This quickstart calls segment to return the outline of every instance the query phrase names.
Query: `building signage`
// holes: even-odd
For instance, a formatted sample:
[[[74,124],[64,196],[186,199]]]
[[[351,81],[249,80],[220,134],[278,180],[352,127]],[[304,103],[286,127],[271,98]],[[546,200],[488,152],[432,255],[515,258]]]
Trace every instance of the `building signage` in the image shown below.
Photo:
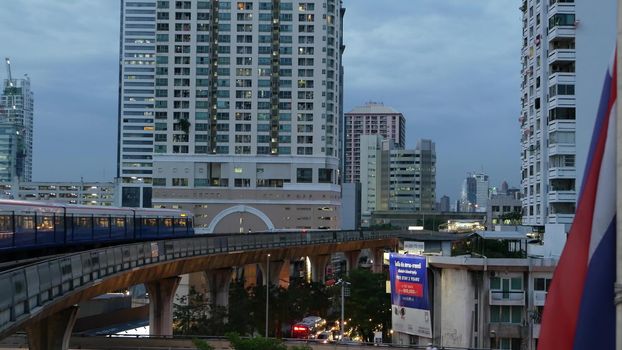
[[[425,257],[411,255],[390,254],[390,272],[391,292],[392,314],[392,327],[394,331],[415,335],[428,338],[432,338],[431,323],[429,305],[427,280],[426,259]]]

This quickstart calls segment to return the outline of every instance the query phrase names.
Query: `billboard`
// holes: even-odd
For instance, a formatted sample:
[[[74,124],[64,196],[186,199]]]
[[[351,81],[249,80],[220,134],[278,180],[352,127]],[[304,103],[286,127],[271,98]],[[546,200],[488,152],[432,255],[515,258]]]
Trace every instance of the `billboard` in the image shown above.
[[[430,312],[429,306],[426,261],[425,257],[410,255],[404,255],[391,253],[390,258],[390,271],[391,293],[392,315],[392,327],[394,331],[430,338],[432,337]]]

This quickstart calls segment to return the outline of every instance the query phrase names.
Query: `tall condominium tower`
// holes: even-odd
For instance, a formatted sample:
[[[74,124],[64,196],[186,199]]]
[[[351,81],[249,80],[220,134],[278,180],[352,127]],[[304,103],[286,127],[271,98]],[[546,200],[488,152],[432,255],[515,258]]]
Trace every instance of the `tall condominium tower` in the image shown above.
[[[3,89],[0,95],[0,181],[32,181],[33,120],[33,111],[34,101],[33,94],[30,88],[30,80],[27,76],[21,79],[13,79],[11,75],[10,61],[7,57],[6,62],[9,76],[4,80]]]
[[[403,149],[405,146],[405,119],[403,114],[391,108],[379,103],[369,102],[363,106],[357,107],[344,115],[345,121],[344,154],[344,182],[360,182],[360,178],[361,146],[360,141],[361,135],[380,135],[387,139],[392,143],[391,147],[395,149]]]
[[[260,230],[276,228],[338,228],[340,196],[339,177],[339,132],[341,105],[342,6],[339,0],[205,1],[168,1],[122,0],[122,9],[119,168],[124,204],[148,205],[150,198],[154,206],[175,206],[194,210],[196,226],[210,232]]]
[[[523,223],[528,225],[563,224],[571,223],[574,215],[576,198],[575,125],[576,108],[575,97],[575,6],[574,1],[546,0],[524,0],[520,9],[523,15],[522,74],[521,114],[519,120],[521,127],[521,154]]]

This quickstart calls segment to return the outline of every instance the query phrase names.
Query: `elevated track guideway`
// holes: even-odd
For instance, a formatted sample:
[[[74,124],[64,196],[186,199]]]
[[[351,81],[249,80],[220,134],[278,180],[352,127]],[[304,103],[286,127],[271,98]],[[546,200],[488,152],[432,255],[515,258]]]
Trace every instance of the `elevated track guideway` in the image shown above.
[[[99,295],[141,283],[154,283],[160,288],[166,288],[166,281],[187,273],[227,268],[265,261],[267,254],[274,260],[293,259],[305,256],[323,256],[336,252],[347,252],[370,248],[374,249],[395,248],[398,243],[399,232],[383,231],[320,231],[316,232],[289,232],[219,235],[199,235],[187,238],[145,241],[115,245],[58,256],[0,272],[0,340],[21,329],[28,331],[30,349],[63,349],[67,347],[76,312],[74,305]]]

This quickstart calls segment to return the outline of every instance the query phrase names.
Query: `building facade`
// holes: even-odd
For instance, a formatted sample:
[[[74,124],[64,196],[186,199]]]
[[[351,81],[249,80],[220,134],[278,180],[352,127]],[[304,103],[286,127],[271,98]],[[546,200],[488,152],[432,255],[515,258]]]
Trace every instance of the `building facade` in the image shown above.
[[[519,120],[521,131],[521,154],[523,223],[527,225],[542,226],[546,224],[570,224],[574,216],[577,190],[576,140],[575,61],[576,54],[575,45],[576,27],[578,23],[575,17],[575,1],[553,1],[524,0],[521,7],[523,22],[521,113]]]
[[[389,210],[395,210],[418,211],[434,211],[436,208],[435,189],[436,191],[436,163],[435,144],[430,140],[418,140],[417,147],[413,150],[409,150],[397,149],[391,150],[390,157],[389,185],[390,189],[389,194]]]
[[[360,153],[361,161],[359,166],[361,174],[360,182],[361,184],[361,214],[362,226],[367,227],[370,225],[371,214],[376,211],[389,209],[390,194],[389,189],[390,153],[390,145],[388,141],[380,135],[361,135],[360,140]]]
[[[460,211],[467,212],[486,212],[489,196],[490,187],[488,175],[481,173],[469,173],[463,182],[460,203]]]
[[[344,115],[344,127],[345,131],[344,144],[344,182],[359,182],[361,175],[360,165],[361,159],[361,144],[360,140],[362,135],[380,135],[386,139],[390,140],[391,148],[396,149],[405,149],[405,119],[403,114],[391,108],[379,103],[369,102],[363,106],[357,107]]]
[[[26,182],[14,181],[12,182],[0,182],[0,198],[33,201],[51,201],[57,203],[85,205],[110,206],[115,206],[115,191],[116,185],[111,182]]]
[[[122,90],[130,83],[133,90],[153,91],[147,94],[120,97],[119,174],[122,184],[122,200],[146,205],[150,196],[154,206],[178,207],[195,211],[195,225],[208,231],[255,230],[278,228],[335,228],[339,226],[340,187],[339,178],[341,91],[342,21],[343,10],[339,1],[123,1],[122,57],[129,53],[131,59],[122,58]],[[140,118],[125,118],[126,112],[135,110]],[[138,123],[124,122],[131,119]]]
[[[0,98],[0,181],[12,181],[16,179],[23,181],[31,181],[32,177],[33,124],[34,104],[34,98],[30,86],[30,79],[26,77],[22,79],[15,79],[9,77],[4,80],[3,88]],[[7,58],[8,71],[10,75],[10,64]]]

